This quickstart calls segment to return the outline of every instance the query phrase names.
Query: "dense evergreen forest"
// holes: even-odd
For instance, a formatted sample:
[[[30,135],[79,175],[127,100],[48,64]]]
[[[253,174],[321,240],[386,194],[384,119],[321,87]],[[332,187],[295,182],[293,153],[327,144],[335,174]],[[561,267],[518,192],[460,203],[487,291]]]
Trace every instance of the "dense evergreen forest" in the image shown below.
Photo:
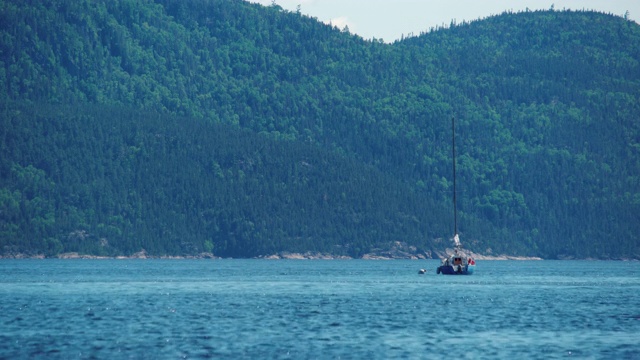
[[[451,246],[452,228],[451,118],[456,118],[459,228],[464,246],[478,253],[538,256],[545,258],[640,258],[640,25],[624,18],[590,11],[543,11],[510,13],[436,29],[388,45],[377,39],[366,40],[296,12],[234,0],[36,0],[0,0],[0,255],[54,256],[66,252],[111,256],[130,255],[143,249],[153,255],[192,255],[206,252],[225,257],[255,257],[284,251],[324,253],[357,257],[400,240],[428,254]]]

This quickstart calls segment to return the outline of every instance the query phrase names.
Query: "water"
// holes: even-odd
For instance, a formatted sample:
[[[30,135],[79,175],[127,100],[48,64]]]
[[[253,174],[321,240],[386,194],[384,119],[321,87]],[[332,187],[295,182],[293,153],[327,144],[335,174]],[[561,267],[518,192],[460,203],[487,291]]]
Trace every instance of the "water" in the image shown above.
[[[181,358],[286,359],[345,358],[350,359],[437,358],[456,353],[460,358],[477,359],[548,358],[640,359],[640,262],[576,261],[478,261],[476,274],[469,276],[444,276],[435,274],[438,261],[292,260],[0,260],[0,358],[103,358],[170,359]],[[429,269],[427,275],[417,275],[418,268]]]

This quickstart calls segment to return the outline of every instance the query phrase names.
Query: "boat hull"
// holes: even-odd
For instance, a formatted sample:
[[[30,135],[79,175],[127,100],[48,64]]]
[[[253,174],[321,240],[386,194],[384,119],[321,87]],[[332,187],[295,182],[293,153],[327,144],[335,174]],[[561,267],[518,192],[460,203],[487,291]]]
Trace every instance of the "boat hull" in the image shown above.
[[[469,275],[473,274],[475,269],[475,265],[458,265],[454,266],[450,265],[442,265],[437,268],[437,274],[450,275]]]

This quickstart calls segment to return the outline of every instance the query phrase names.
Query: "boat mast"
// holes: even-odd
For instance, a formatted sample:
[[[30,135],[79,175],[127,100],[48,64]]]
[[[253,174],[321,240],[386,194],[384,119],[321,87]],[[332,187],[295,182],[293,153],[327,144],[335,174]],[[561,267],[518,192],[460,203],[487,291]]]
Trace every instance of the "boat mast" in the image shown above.
[[[455,117],[452,117],[452,141],[453,175],[453,196],[454,218],[454,237],[458,235],[457,226],[457,214],[456,183],[456,159],[455,136]]]

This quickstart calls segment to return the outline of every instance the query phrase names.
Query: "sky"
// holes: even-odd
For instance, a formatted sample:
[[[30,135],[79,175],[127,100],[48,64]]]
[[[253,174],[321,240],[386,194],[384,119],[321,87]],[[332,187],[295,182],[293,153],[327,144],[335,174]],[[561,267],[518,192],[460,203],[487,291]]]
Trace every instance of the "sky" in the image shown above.
[[[348,25],[349,31],[367,39],[382,39],[386,42],[392,42],[410,34],[417,35],[439,26],[447,26],[452,22],[472,21],[508,11],[516,12],[530,10],[549,10],[552,6],[556,10],[570,9],[575,10],[594,10],[623,17],[628,10],[630,19],[640,24],[640,0],[443,0],[275,0],[276,4],[290,11],[296,11],[299,5],[302,13],[316,18],[320,21],[343,28]],[[248,0],[265,5],[271,5],[274,0]]]

